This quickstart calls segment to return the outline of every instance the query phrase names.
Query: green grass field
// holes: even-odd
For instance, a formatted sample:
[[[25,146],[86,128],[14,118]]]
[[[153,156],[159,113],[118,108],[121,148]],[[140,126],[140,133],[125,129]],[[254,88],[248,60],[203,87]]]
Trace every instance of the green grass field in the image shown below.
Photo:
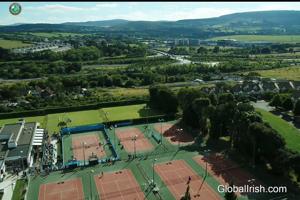
[[[209,40],[214,40],[231,39],[235,39],[238,41],[265,41],[269,42],[288,43],[295,43],[300,42],[300,35],[232,35],[230,36],[226,36],[210,38]]]
[[[71,119],[71,123],[68,124],[68,126],[76,126],[80,125],[100,123],[106,121],[103,111],[108,112],[107,116],[109,121],[118,120],[133,119],[137,118],[144,117],[146,116],[144,108],[146,104],[137,104],[139,105],[134,105],[124,106],[105,108],[97,110],[90,110],[74,112],[62,113],[51,114],[47,115],[47,126],[46,126],[49,133],[58,132],[59,130],[58,124],[60,120],[66,120],[67,118]],[[154,115],[159,114],[159,113],[150,110],[148,115]]]
[[[150,109],[149,110],[145,109],[145,104],[138,104],[140,105],[123,106],[106,108],[100,109],[108,114],[107,115],[109,121],[122,120],[129,119],[133,119],[150,116],[161,114],[160,112],[154,111]],[[102,118],[103,121],[105,121],[105,117],[104,119]]]
[[[288,67],[286,68],[282,68],[266,70],[260,70],[254,71],[258,73],[263,77],[272,78],[284,79],[293,80],[300,80],[300,67]]]
[[[292,125],[287,122],[279,117],[269,112],[259,108],[256,108],[256,112],[257,111],[262,114],[262,117],[264,121],[269,123],[271,126],[273,128],[278,131],[279,134],[282,135],[286,142],[286,145],[289,149],[294,150],[300,152],[300,131]]]
[[[25,194],[24,192],[23,194],[24,189],[26,189],[26,186],[27,184],[25,180],[20,180],[22,179],[18,180],[17,180],[13,193],[12,200],[19,200],[23,199],[23,198]]]
[[[21,42],[23,41],[14,40],[10,40],[0,39],[0,47],[7,49],[18,48],[22,47],[31,46],[31,44],[25,43]]]

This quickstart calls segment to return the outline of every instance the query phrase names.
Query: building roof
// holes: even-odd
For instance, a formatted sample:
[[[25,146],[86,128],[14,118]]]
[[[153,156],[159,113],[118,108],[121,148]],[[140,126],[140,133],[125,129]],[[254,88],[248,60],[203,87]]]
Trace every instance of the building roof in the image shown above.
[[[35,122],[31,122],[29,123],[25,123],[24,127],[20,135],[19,139],[17,143],[18,147],[20,145],[30,145],[32,140],[32,136],[33,137],[36,125],[36,123]]]
[[[10,149],[7,155],[7,160],[9,160],[11,158],[19,156],[23,158],[27,158],[29,152],[30,146],[31,145],[18,145],[16,148],[12,149]]]
[[[0,135],[8,135],[17,134],[20,130],[22,126],[22,124],[20,123],[17,123],[13,124],[7,124],[3,126],[3,127],[0,131]]]

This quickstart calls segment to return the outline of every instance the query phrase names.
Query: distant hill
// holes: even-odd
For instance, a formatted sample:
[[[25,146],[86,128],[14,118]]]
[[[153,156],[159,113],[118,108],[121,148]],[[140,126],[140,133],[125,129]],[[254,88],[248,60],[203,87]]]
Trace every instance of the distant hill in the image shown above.
[[[261,11],[255,12],[236,13],[213,18],[203,19],[193,19],[174,21],[130,21],[121,19],[100,21],[78,22],[70,22],[59,24],[25,24],[10,26],[0,26],[0,32],[17,32],[24,31],[28,32],[33,31],[53,31],[76,32],[101,32],[106,33],[129,34],[154,36],[175,37],[190,37],[205,38],[218,36],[254,34],[261,35],[281,35],[283,34],[287,35],[291,34],[295,35],[300,34],[300,11]]]

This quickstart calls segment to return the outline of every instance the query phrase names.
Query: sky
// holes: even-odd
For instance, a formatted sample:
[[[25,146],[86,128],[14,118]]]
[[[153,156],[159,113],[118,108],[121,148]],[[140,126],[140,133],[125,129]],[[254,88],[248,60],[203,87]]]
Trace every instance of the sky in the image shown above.
[[[93,21],[114,19],[141,20],[153,21],[164,20],[173,21],[183,19],[195,19],[215,17],[228,14],[239,12],[275,10],[300,10],[300,2],[213,2],[208,2],[20,2],[22,8],[22,12],[16,16],[10,14],[9,9],[10,2],[0,2],[0,25],[6,25],[18,23],[52,23],[75,22]]]

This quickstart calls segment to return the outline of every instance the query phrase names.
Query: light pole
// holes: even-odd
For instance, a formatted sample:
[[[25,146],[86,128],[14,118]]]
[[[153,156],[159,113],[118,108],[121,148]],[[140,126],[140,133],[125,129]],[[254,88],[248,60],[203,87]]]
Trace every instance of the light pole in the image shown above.
[[[178,137],[178,148],[180,148],[180,134],[182,134],[183,129],[181,128],[179,129],[177,129]]]
[[[159,119],[159,120],[161,127],[161,145],[162,143],[163,135],[162,126],[162,122],[164,122],[164,119]]]
[[[84,164],[85,167],[85,144],[87,143],[83,142],[82,141],[83,150]]]
[[[91,200],[92,200],[93,195],[92,194],[92,176],[94,172],[94,170],[91,170],[90,173],[90,190]]]
[[[153,165],[152,168],[153,166],[153,171],[152,175],[153,175],[152,180],[153,188],[155,186],[154,175],[154,173],[155,169],[154,171],[155,162],[157,161],[156,157],[153,161]]]
[[[134,136],[133,136],[132,140],[134,144],[134,158],[136,158],[136,147],[135,143],[138,136],[136,135]]]
[[[200,191],[202,187],[202,185],[203,185],[205,180],[207,176],[207,160],[205,161],[206,165],[205,170],[205,175],[200,186],[199,187],[199,188],[195,196],[196,197],[200,197]],[[204,154],[205,156],[209,155],[210,150],[208,149],[206,150],[204,150]]]
[[[117,127],[116,123],[114,126],[114,147],[117,152],[116,143],[116,130],[115,130]]]
[[[205,157],[207,157],[205,161],[206,165],[205,170],[205,178],[206,178],[208,173],[207,170],[208,161],[207,161],[210,150],[208,149],[203,151],[205,152],[204,153]]]

